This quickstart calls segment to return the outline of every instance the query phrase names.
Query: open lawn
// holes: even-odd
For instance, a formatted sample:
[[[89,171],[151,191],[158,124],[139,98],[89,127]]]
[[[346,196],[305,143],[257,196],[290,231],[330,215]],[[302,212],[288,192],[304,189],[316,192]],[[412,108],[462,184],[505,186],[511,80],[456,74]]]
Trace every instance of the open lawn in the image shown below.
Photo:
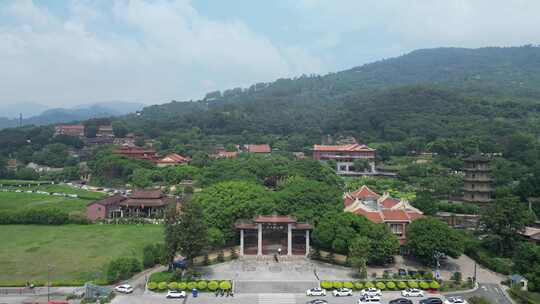
[[[76,281],[82,282],[104,276],[104,266],[112,259],[123,256],[132,256],[142,260],[142,249],[145,245],[160,242],[162,238],[163,227],[159,225],[74,225],[52,226],[24,225],[6,225],[0,227],[0,238],[2,242],[0,248],[0,285],[9,285],[29,281],[37,283],[47,281],[47,264],[52,265],[51,280],[62,285]]]
[[[85,212],[86,206],[91,200],[78,199],[74,198],[70,198],[55,196],[30,193],[0,192],[0,211],[6,210],[17,211],[32,208],[55,207],[65,210],[68,212],[77,211]]]

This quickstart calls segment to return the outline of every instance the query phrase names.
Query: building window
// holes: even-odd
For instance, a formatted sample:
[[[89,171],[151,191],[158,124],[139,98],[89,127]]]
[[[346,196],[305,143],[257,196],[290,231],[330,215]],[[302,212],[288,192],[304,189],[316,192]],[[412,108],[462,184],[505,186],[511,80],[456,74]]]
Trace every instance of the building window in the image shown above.
[[[339,168],[340,171],[347,171],[347,166],[345,165],[340,165]]]
[[[97,211],[101,211],[101,207],[99,207],[98,206]]]
[[[402,236],[404,228],[403,230],[404,225],[402,224],[390,224],[390,227],[393,233],[399,236]]]

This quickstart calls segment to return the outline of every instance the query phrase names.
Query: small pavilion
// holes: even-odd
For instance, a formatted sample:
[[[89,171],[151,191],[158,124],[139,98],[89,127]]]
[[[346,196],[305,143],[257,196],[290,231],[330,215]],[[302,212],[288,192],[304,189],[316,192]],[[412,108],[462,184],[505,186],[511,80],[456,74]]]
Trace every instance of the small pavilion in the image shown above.
[[[299,223],[293,216],[280,216],[276,215],[266,216],[259,215],[255,219],[247,221],[245,220],[236,221],[235,228],[240,231],[240,255],[269,255],[273,254],[292,255],[307,255],[310,250],[310,230],[314,229],[309,223]]]

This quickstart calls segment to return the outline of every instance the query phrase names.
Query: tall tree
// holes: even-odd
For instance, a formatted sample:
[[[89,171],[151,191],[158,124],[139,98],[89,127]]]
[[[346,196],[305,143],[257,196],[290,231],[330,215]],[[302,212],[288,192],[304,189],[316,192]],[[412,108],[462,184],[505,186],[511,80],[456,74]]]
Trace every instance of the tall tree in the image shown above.
[[[353,267],[357,270],[359,277],[363,279],[367,278],[367,263],[369,254],[371,250],[371,240],[366,237],[357,237],[350,243],[349,248],[348,257],[352,267]]]
[[[480,220],[484,230],[490,237],[491,241],[495,246],[499,254],[505,255],[511,252],[514,247],[519,236],[518,233],[524,230],[526,225],[531,220],[531,216],[525,204],[519,201],[518,197],[508,196],[507,197],[497,198],[493,204],[482,213]]]
[[[413,255],[425,264],[430,265],[436,264],[436,256],[441,253],[448,255],[455,258],[459,257],[464,252],[463,243],[459,234],[453,230],[445,223],[437,219],[428,217],[413,221],[407,228],[407,245]]]
[[[164,242],[168,266],[170,271],[172,269],[172,265],[178,249],[178,235],[179,225],[178,227],[179,219],[179,215],[177,211],[176,206],[171,206],[167,210],[165,216]]]
[[[188,261],[191,265],[194,258],[202,254],[207,245],[208,240],[207,227],[204,219],[203,210],[200,204],[191,200],[187,200],[183,204],[180,214],[178,218],[177,227],[176,231],[178,244],[178,250]]]

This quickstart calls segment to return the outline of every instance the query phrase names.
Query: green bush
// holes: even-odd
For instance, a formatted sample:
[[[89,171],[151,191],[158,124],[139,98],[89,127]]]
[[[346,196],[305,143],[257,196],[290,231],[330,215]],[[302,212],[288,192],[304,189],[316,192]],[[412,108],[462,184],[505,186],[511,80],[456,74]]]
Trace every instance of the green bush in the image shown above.
[[[187,287],[190,291],[191,290],[195,288],[197,288],[197,282],[194,282],[192,281],[187,283]]]
[[[364,286],[362,282],[355,282],[354,284],[354,288],[358,290],[364,289],[363,288]]]
[[[352,282],[346,281],[348,282],[344,282],[343,285],[344,288],[352,289],[354,288],[354,284]]]
[[[147,286],[149,290],[155,290],[158,286],[159,285],[155,282],[149,282]]]
[[[438,282],[434,280],[435,281],[432,281],[429,285],[430,288],[433,289],[439,289],[441,287],[439,283]]]
[[[419,284],[420,288],[423,289],[429,289],[430,285],[430,284],[424,281],[421,281]]]
[[[333,283],[330,281],[322,281],[321,284],[321,288],[326,289],[331,289],[333,287]]]
[[[55,207],[42,207],[38,208],[34,208],[25,210],[19,210],[15,211],[11,210],[0,211],[0,225],[15,224],[29,224],[52,225],[61,225],[70,223],[69,214],[63,210]],[[74,224],[79,224],[78,222],[74,222]]]
[[[210,281],[207,286],[210,291],[214,291],[218,289],[219,287],[219,283],[216,281]]]
[[[430,281],[434,279],[433,273],[431,272],[427,272],[423,275],[423,279]]]
[[[372,282],[368,282],[365,284],[365,288],[374,288],[375,286]]]
[[[187,283],[185,282],[179,282],[177,286],[178,286],[177,288],[181,290],[186,290],[187,288]]]
[[[164,290],[167,289],[167,283],[165,282],[160,282],[158,285],[158,289],[160,290]]]
[[[175,282],[171,282],[168,284],[168,288],[174,290],[176,290],[178,288],[178,284]]]
[[[381,282],[377,282],[376,285],[377,288],[381,290],[387,289],[386,288],[386,287],[385,283]]]
[[[402,281],[398,282],[398,288],[402,290],[406,289],[407,287],[407,283],[405,281]]]
[[[418,283],[415,281],[408,281],[408,286],[411,288],[418,288]]]
[[[226,290],[230,290],[232,287],[231,283],[228,281],[222,281],[221,283],[220,281],[219,287],[220,285],[220,289]]]
[[[490,304],[491,302],[487,299],[483,297],[473,296],[467,301],[471,304]],[[532,302],[530,303],[532,304]]]
[[[199,281],[197,284],[197,289],[201,290],[205,290],[207,287],[207,282],[205,281]]]
[[[143,248],[143,267],[146,269],[154,266],[158,264],[164,259],[163,254],[164,256],[164,245],[162,244],[157,244],[153,245],[148,245]]]
[[[343,287],[343,283],[340,281],[334,281],[332,284],[335,289],[341,288]]]
[[[392,290],[396,289],[396,284],[393,282],[387,282],[386,285],[387,288]]]
[[[136,258],[123,257],[112,260],[108,265],[106,272],[106,278],[109,283],[113,283],[121,280],[125,280],[131,277],[136,273],[140,272],[142,269],[141,264]]]

